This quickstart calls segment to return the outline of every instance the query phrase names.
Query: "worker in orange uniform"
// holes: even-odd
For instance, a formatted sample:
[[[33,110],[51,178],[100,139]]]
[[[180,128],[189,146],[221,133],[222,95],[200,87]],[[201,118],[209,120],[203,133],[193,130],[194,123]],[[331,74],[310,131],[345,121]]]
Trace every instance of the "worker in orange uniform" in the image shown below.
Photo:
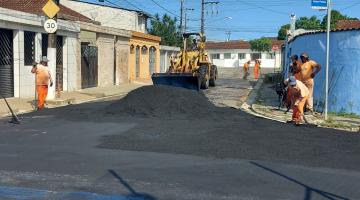
[[[298,80],[293,76],[290,77],[290,78],[285,81],[285,84],[289,85],[289,89],[290,89],[293,101],[293,107],[292,105],[293,110],[292,121],[287,121],[290,122],[294,122],[296,126],[300,125],[304,115],[304,107],[308,99],[309,95],[309,91],[307,87],[300,81]]]
[[[301,67],[303,63],[299,60],[298,55],[292,55],[291,58],[292,63],[291,64],[291,69],[290,69],[292,77],[293,76],[295,76],[296,80],[300,80],[301,82]]]
[[[319,71],[321,70],[321,66],[319,64],[312,60],[310,60],[308,54],[304,53],[302,53],[300,57],[302,61],[302,63],[300,75],[301,80],[309,90],[309,97],[307,103],[307,108],[312,114],[313,112],[313,94],[314,82],[314,78]]]
[[[260,61],[259,60],[255,60],[254,71],[254,79],[258,80],[257,79],[259,78],[260,66]]]
[[[290,76],[294,76],[296,79],[297,80],[301,80],[301,76],[300,71],[301,73],[301,68],[302,64],[300,60],[299,62],[298,55],[292,55],[290,58],[292,62],[290,65]],[[288,89],[285,103],[287,108],[289,109],[291,107],[293,99],[292,101],[292,99],[291,90]]]
[[[244,73],[243,77],[244,81],[245,79],[246,81],[249,74],[249,71],[250,61],[249,61],[245,62],[245,63],[243,67],[243,73]]]
[[[38,96],[38,101],[37,110],[40,110],[44,108],[45,100],[47,96],[48,92],[48,86],[50,81],[50,87],[52,87],[53,83],[50,71],[48,67],[47,66],[48,61],[49,61],[46,56],[43,56],[39,64],[34,63],[32,70],[30,71],[36,75],[36,89]]]

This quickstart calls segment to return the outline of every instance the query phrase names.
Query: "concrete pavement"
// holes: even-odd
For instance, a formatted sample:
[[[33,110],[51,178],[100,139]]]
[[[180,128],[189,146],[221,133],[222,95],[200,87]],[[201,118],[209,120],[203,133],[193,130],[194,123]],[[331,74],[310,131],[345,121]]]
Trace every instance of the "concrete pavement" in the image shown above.
[[[219,82],[219,87],[228,88],[226,92],[211,90],[205,92],[221,106],[220,110],[223,115],[201,119],[168,119],[129,117],[119,117],[104,113],[105,107],[121,99],[115,98],[110,101],[100,101],[62,107],[21,115],[22,124],[18,125],[9,124],[4,120],[0,120],[0,199],[87,199],[126,200],[151,199],[220,200],[283,200],[360,199],[360,158],[359,135],[351,134],[336,130],[307,127],[298,128],[291,125],[258,118],[228,107],[227,104],[233,105],[237,94],[232,94],[231,88],[238,90],[239,85],[244,88],[241,93],[246,94],[249,83],[230,78],[238,76],[228,70]],[[223,100],[214,97],[223,95]]]

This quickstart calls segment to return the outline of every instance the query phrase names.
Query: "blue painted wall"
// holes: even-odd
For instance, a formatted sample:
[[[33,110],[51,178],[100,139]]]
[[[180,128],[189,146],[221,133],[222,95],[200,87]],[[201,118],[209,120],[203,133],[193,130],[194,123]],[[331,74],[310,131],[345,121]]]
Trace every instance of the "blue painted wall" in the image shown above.
[[[349,30],[343,31],[331,32],[330,41],[330,55],[329,78],[329,112],[338,112],[355,113],[360,115],[360,30]],[[303,52],[307,52],[311,58],[317,62],[322,66],[322,71],[315,77],[314,100],[314,108],[318,111],[322,111],[324,106],[325,92],[325,78],[326,56],[326,33],[317,33],[315,34],[303,35],[290,42],[289,47],[290,54],[295,54],[299,55]]]

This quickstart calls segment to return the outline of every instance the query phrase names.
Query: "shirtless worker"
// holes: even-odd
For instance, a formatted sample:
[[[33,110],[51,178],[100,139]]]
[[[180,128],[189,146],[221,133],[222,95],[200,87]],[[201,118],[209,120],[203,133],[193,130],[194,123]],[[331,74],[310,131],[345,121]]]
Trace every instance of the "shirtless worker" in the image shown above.
[[[313,94],[314,82],[314,78],[319,71],[321,70],[321,66],[317,63],[314,61],[309,59],[309,57],[307,53],[302,53],[300,57],[303,64],[302,63],[300,75],[301,80],[308,89],[309,91],[309,96],[307,102],[307,108],[312,114],[313,110]]]
[[[300,125],[304,115],[304,107],[306,103],[309,96],[309,91],[307,87],[300,81],[298,80],[293,76],[292,75],[289,79],[285,80],[285,84],[288,85],[291,92],[292,100],[293,98],[293,107],[292,105],[293,111],[292,120],[287,122],[294,122],[296,126]]]
[[[249,72],[250,61],[249,61],[245,62],[245,63],[243,67],[243,71],[244,75],[243,74],[243,79],[246,80],[248,75],[249,75],[249,74],[248,70]]]
[[[53,83],[49,69],[47,66],[48,61],[49,61],[46,56],[43,56],[39,64],[34,64],[32,70],[30,71],[36,75],[36,89],[38,96],[38,101],[37,110],[40,110],[44,108],[45,100],[47,96],[48,92],[48,88],[49,82],[50,80],[50,87],[52,87]]]

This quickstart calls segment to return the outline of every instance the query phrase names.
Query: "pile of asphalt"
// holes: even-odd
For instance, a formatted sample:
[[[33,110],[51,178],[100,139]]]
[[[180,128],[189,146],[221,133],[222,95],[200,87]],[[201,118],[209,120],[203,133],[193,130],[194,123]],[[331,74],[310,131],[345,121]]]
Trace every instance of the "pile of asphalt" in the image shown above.
[[[170,118],[189,117],[196,117],[203,116],[216,111],[217,109],[207,98],[202,92],[175,87],[158,85],[154,86],[145,86],[132,91],[125,97],[113,103],[106,108],[106,113],[114,115],[145,117]]]

